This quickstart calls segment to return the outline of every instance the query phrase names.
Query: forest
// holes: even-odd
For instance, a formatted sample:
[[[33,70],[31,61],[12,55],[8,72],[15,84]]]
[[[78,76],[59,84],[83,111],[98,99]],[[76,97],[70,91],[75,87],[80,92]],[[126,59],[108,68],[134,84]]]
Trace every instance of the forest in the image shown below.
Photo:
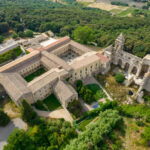
[[[68,1],[70,0],[62,0],[63,3],[53,2],[51,0],[47,1],[39,0],[30,0],[32,1],[24,0],[25,1],[19,0],[2,0],[0,6],[0,37],[4,37],[10,30],[20,35],[27,29],[37,32],[43,32],[48,30],[52,30],[57,36],[62,36],[69,35],[74,40],[74,30],[80,27],[88,26],[93,32],[92,42],[96,43],[100,47],[106,47],[111,44],[113,44],[115,39],[122,31],[125,36],[126,40],[125,46],[125,50],[140,57],[144,57],[145,55],[150,53],[150,25],[149,27],[150,22],[150,18],[149,13],[146,13],[141,10],[136,9],[132,17],[123,17],[113,16],[108,12],[93,8],[88,8],[78,3],[74,0]]]

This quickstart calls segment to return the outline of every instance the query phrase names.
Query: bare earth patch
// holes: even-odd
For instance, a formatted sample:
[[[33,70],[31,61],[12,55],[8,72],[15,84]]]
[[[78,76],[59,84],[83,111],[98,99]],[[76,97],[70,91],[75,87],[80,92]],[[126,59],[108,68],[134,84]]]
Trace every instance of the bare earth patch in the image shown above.
[[[123,11],[127,9],[129,7],[118,6],[109,4],[109,3],[100,2],[98,3],[93,3],[88,5],[88,7],[98,8],[103,10],[110,11],[114,9],[117,9]]]
[[[19,108],[12,102],[8,102],[10,103],[5,104],[3,110],[4,108],[4,112],[6,112],[10,118],[19,118],[21,115]]]

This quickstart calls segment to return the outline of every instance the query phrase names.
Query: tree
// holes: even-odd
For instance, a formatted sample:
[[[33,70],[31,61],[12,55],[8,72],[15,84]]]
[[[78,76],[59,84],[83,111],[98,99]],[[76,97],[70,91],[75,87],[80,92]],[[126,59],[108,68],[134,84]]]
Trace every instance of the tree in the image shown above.
[[[30,123],[32,123],[32,119],[33,120],[36,118],[36,114],[30,105],[30,104],[27,103],[26,100],[23,99],[21,102],[21,112],[22,118],[25,122]]]
[[[9,27],[8,23],[4,22],[3,22],[1,23],[0,24],[0,34],[3,33],[8,32],[9,31]]]
[[[25,37],[25,36],[24,32],[20,32],[22,31],[18,32],[19,37]]]
[[[98,117],[96,121],[88,125],[85,131],[84,131],[80,134],[79,134],[77,138],[73,139],[64,149],[65,150],[85,150],[100,149],[104,149],[104,145],[103,143],[107,136],[109,137],[109,134],[117,127],[121,125],[123,125],[123,118],[119,115],[118,111],[114,110],[107,110],[105,111],[100,113],[100,117]]]
[[[2,43],[4,39],[3,36],[0,36],[0,43]]]
[[[85,27],[78,27],[74,32],[74,39],[83,44],[87,44],[87,43],[92,41],[94,38],[93,34],[93,30],[87,26],[83,26]]]
[[[33,37],[33,31],[32,30],[28,30],[25,32],[25,36],[28,37]]]
[[[24,130],[16,129],[11,133],[11,134],[8,139],[7,142],[8,143],[5,147],[4,145],[4,150],[34,150],[36,149],[31,139],[26,133]]]
[[[124,79],[125,81],[125,76],[121,73],[117,73],[115,76],[115,80],[119,83],[123,83]]]
[[[5,126],[10,122],[10,118],[8,116],[5,112],[2,111],[4,110],[0,110],[0,126]]]
[[[12,38],[16,39],[18,36],[18,34],[17,33],[13,33],[12,36]]]
[[[21,32],[19,31],[23,32],[24,30],[24,28],[22,24],[17,24],[15,27],[15,31],[17,32]]]

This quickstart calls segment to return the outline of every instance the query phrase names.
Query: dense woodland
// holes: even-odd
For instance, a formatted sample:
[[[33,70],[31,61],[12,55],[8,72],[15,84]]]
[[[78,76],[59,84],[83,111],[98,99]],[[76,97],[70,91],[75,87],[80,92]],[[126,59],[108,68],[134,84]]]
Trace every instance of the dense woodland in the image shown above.
[[[25,29],[29,29],[33,31],[39,32],[43,32],[48,30],[52,30],[55,34],[59,36],[63,36],[68,35],[74,38],[73,33],[76,28],[80,26],[86,26],[90,27],[93,31],[93,42],[96,42],[99,47],[105,47],[113,43],[117,36],[122,32],[123,32],[126,38],[125,50],[138,56],[143,57],[150,52],[150,25],[149,27],[150,21],[150,16],[144,12],[141,18],[141,11],[135,11],[135,17],[121,17],[113,16],[108,12],[97,9],[83,7],[83,6],[78,4],[73,0],[71,2],[67,0],[63,0],[64,3],[68,3],[68,5],[59,3],[58,2],[54,3],[50,1],[36,0],[29,1],[27,0],[22,1],[18,0],[14,1],[10,0],[9,1],[5,0],[6,1],[1,1],[0,8],[0,32],[1,36],[5,36],[5,35],[11,28],[15,32],[21,34]]]

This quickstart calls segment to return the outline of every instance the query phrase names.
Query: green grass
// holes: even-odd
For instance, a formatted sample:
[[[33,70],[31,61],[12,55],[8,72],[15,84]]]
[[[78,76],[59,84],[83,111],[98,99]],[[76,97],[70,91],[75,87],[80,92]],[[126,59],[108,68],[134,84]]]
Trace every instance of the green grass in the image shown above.
[[[92,121],[95,119],[95,115],[94,117],[90,117],[80,123],[79,124],[80,129],[83,131],[85,130],[87,125]]]
[[[39,76],[46,72],[47,71],[43,68],[41,68],[31,74],[25,77],[25,80],[28,82],[32,81],[34,78]]]
[[[43,101],[47,106],[49,110],[50,111],[51,111],[62,108],[62,107],[60,103],[57,98],[56,98],[54,94],[52,94],[45,99]]]
[[[10,60],[14,60],[15,59],[22,54],[22,51],[20,47],[16,47],[18,48],[15,48],[6,52],[2,54],[0,54],[0,64],[6,62]]]
[[[102,98],[107,98],[107,97],[103,91],[99,86],[98,84],[89,84],[85,86],[92,91],[94,95],[95,100],[98,100]]]
[[[122,17],[127,16],[130,14],[132,14],[135,9],[136,8],[129,8],[125,10],[118,14],[118,16]]]
[[[36,109],[42,110],[43,111],[47,111],[47,110],[44,105],[43,101],[38,100],[34,105]]]

